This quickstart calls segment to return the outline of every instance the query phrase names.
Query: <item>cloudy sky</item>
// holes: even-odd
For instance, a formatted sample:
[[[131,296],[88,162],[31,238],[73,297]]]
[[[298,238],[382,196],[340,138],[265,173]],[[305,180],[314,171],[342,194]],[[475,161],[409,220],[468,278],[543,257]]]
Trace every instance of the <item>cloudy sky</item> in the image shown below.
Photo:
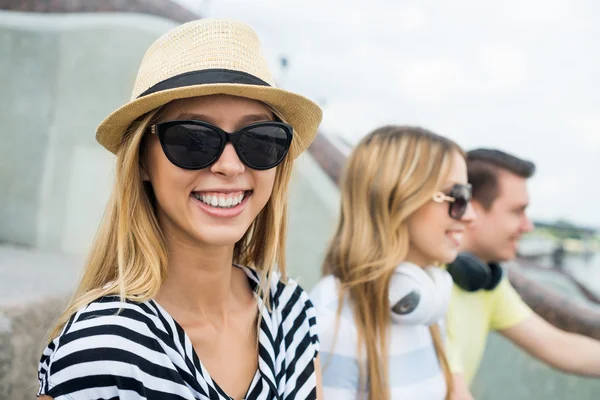
[[[463,0],[443,1],[323,0],[177,0],[206,16],[229,17],[246,21],[258,31],[265,53],[281,85],[318,101],[324,109],[323,130],[354,142],[377,126],[388,123],[420,125],[455,140],[465,148],[496,147],[535,161],[539,173],[530,181],[531,217],[550,220],[565,218],[581,224],[600,226],[600,63],[600,3],[592,0],[507,0],[499,1]],[[290,62],[286,71],[279,69],[279,60],[283,55]]]

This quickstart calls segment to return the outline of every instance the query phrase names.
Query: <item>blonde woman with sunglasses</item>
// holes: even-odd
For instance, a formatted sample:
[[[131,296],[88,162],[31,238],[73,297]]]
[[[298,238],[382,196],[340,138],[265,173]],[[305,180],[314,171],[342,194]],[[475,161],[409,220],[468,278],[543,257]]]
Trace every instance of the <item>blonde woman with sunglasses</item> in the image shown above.
[[[337,230],[329,246],[324,264],[324,277],[313,289],[311,297],[317,309],[325,397],[338,400],[353,399],[385,400],[398,399],[441,400],[447,398],[452,388],[452,380],[440,327],[447,309],[452,283],[451,277],[440,265],[453,261],[457,255],[465,226],[473,220],[474,213],[469,203],[471,194],[463,151],[452,141],[421,128],[397,126],[388,126],[377,129],[362,139],[350,156],[341,180],[341,211]]]

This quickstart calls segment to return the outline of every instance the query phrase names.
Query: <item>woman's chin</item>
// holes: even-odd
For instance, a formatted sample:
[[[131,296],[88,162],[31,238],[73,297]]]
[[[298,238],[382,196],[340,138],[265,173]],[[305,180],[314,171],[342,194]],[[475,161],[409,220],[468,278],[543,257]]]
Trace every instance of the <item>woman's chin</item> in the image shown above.
[[[206,245],[218,247],[219,246],[229,246],[234,245],[241,240],[248,228],[245,227],[229,226],[214,227],[214,226],[209,229],[200,229],[194,233],[194,235],[198,241]]]
[[[458,251],[454,250],[450,250],[439,256],[439,263],[443,265],[446,264],[452,263],[456,258],[458,254]]]

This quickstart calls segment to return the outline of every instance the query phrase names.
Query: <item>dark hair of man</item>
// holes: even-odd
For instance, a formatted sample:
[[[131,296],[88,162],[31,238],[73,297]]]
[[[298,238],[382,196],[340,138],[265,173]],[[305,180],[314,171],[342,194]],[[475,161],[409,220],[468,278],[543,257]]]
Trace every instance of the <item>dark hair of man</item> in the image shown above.
[[[500,190],[498,180],[498,175],[503,171],[511,173],[526,179],[530,178],[535,172],[535,164],[499,150],[481,148],[467,152],[467,161],[468,179],[472,186],[473,194],[473,199],[480,203],[487,210],[491,209],[493,203],[499,195]]]

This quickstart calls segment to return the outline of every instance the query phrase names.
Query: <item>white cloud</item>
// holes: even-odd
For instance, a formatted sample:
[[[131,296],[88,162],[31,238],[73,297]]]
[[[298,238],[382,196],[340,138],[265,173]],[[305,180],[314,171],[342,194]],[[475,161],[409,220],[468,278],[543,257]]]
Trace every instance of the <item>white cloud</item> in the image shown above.
[[[572,9],[572,1],[568,0],[504,0],[498,3],[504,13],[505,16],[517,20],[531,22],[558,22],[564,20],[570,16]]]
[[[501,45],[488,45],[481,49],[477,57],[484,79],[481,83],[479,89],[486,92],[491,91],[505,91],[513,89],[519,86],[524,80],[526,76],[526,62],[522,51],[511,45],[503,44]]]
[[[323,107],[324,115],[321,129],[325,132],[344,137],[351,142],[355,143],[363,136],[375,128],[382,125],[392,123],[402,123],[400,112],[394,107],[395,101],[392,99],[387,99],[379,97],[363,97],[355,96],[353,97],[338,97],[331,100]]]
[[[410,31],[419,29],[423,27],[427,21],[427,17],[424,11],[421,8],[399,5],[395,2],[393,7],[386,6],[382,8],[381,5],[377,11],[382,16],[388,20],[383,24],[389,28],[399,28],[405,31]]]
[[[405,95],[409,96],[418,101],[436,103],[441,101],[454,90],[460,89],[466,85],[465,77],[463,71],[456,61],[452,60],[435,60],[433,61],[424,61],[411,63],[401,68],[398,72],[398,83],[400,88]]]
[[[585,196],[574,198],[565,194],[581,193],[588,192],[597,191],[597,189],[585,189],[589,184],[586,178],[577,174],[571,169],[567,169],[563,168],[562,171],[549,171],[541,169],[538,174],[533,177],[529,183],[530,195],[530,202],[531,206],[528,212],[532,217],[547,220],[566,219],[576,223],[588,225],[596,222],[590,222],[588,213],[590,208],[595,206],[595,201],[591,201],[591,197]]]
[[[465,62],[461,63],[455,59],[443,59],[411,62],[400,68],[398,72],[398,84],[403,93],[417,101],[428,103],[439,103],[447,100],[450,96],[471,94],[482,95],[490,95],[510,91],[518,87],[524,82],[526,75],[526,62],[522,52],[516,47],[504,44],[505,45],[487,45],[478,50],[473,57],[473,62]]]
[[[283,1],[265,0],[238,0],[230,1],[217,0],[209,2],[210,17],[227,17],[241,19],[250,23],[254,26],[266,26],[277,29],[277,36],[283,39],[297,41],[299,37],[318,41],[322,44],[347,45],[351,46],[357,41],[368,40],[372,42],[382,40],[423,27],[427,19],[426,14],[421,8],[384,0],[376,0],[368,2],[361,0],[287,0]],[[194,0],[178,0],[182,2]],[[293,43],[286,42],[290,47]]]
[[[573,136],[575,140],[584,144],[588,149],[600,151],[600,116],[594,115],[572,114],[567,117],[567,124],[572,130]]]

